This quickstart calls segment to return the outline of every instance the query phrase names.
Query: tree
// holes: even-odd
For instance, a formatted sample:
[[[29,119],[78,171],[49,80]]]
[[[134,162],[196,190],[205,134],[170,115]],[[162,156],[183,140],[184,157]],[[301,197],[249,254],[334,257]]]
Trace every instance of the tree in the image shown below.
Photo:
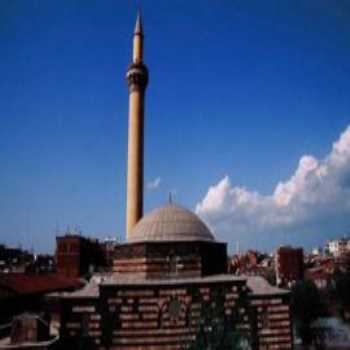
[[[312,281],[300,281],[293,286],[291,292],[291,307],[292,315],[297,332],[301,339],[304,345],[310,345],[316,338],[320,339],[319,330],[315,329],[312,325],[317,319],[327,314],[326,307],[316,286]]]
[[[343,317],[344,317],[344,313],[346,309],[349,309],[350,305],[350,273],[348,272],[337,272],[334,276],[331,289],[330,291],[333,298],[341,307],[340,309]]]

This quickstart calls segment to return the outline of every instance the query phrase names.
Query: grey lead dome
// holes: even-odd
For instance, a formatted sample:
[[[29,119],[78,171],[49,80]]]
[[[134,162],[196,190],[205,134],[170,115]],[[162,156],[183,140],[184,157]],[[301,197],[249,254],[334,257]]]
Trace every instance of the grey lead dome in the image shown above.
[[[201,221],[197,215],[186,209],[177,205],[171,203],[159,208],[153,210],[142,218],[131,231],[128,241],[131,242],[156,241],[215,241],[214,237],[206,225]]]

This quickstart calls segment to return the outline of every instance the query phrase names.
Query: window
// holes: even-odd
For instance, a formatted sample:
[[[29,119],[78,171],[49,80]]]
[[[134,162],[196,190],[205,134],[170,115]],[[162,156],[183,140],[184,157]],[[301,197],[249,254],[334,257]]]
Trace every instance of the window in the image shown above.
[[[266,308],[268,307],[264,308],[262,312],[260,318],[261,316],[261,320],[262,328],[267,329],[270,327],[269,321],[269,317],[268,308]]]

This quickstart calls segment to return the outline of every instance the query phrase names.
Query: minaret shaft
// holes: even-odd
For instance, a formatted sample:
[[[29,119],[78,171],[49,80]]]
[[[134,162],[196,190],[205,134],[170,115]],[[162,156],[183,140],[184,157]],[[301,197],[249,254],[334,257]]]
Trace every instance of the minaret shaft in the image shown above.
[[[136,63],[141,63],[143,54],[143,38],[141,34],[136,34],[134,35],[133,44],[133,62]]]
[[[143,156],[144,152],[143,148],[144,142],[144,99],[145,91],[148,81],[148,72],[146,66],[142,63],[143,55],[143,34],[140,14],[138,15],[135,28],[133,40],[133,53],[132,62],[129,66],[126,76],[129,88],[128,144],[127,177],[127,193],[126,216],[126,238],[129,239],[132,229],[143,215]]]
[[[144,92],[139,90],[133,90],[129,96],[129,120],[128,143],[128,155],[127,178],[127,238],[128,238],[131,230],[143,215],[143,143],[144,135],[143,137],[144,129]]]

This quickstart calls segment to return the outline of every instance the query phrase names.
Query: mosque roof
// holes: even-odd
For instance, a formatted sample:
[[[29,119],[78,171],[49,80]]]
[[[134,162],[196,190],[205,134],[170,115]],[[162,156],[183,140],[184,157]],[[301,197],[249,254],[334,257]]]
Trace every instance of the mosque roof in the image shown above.
[[[97,276],[96,278],[92,278],[84,288],[73,292],[53,293],[49,296],[58,297],[65,299],[84,298],[98,298],[100,294],[100,285],[106,286],[129,287],[162,286],[167,286],[174,287],[189,284],[193,285],[225,283],[232,283],[232,282],[244,284],[246,279],[239,276],[229,275],[228,274],[189,278],[169,279],[147,279],[143,276],[139,276],[133,273],[120,275],[114,273]]]
[[[274,286],[270,285],[268,281],[264,278],[260,276],[243,276],[245,275],[241,276],[247,278],[247,283],[248,287],[251,291],[254,296],[278,295],[283,295],[290,294],[289,290],[284,289]]]
[[[226,274],[189,278],[171,279],[147,279],[134,273],[122,275],[115,274],[95,274],[84,288],[73,292],[52,293],[51,296],[65,298],[95,298],[99,297],[99,285],[110,286],[125,286],[129,287],[152,286],[176,286],[188,284],[207,284],[228,283],[232,282],[239,283],[246,283],[250,294],[254,297],[282,296],[290,294],[290,291],[273,286],[272,286],[263,278],[259,276],[238,276]]]
[[[172,203],[169,203],[164,206],[153,210],[144,216],[135,226],[132,230],[128,241],[132,243],[134,242],[155,241],[215,241],[214,236],[204,222],[196,215],[192,212],[184,208]]]

